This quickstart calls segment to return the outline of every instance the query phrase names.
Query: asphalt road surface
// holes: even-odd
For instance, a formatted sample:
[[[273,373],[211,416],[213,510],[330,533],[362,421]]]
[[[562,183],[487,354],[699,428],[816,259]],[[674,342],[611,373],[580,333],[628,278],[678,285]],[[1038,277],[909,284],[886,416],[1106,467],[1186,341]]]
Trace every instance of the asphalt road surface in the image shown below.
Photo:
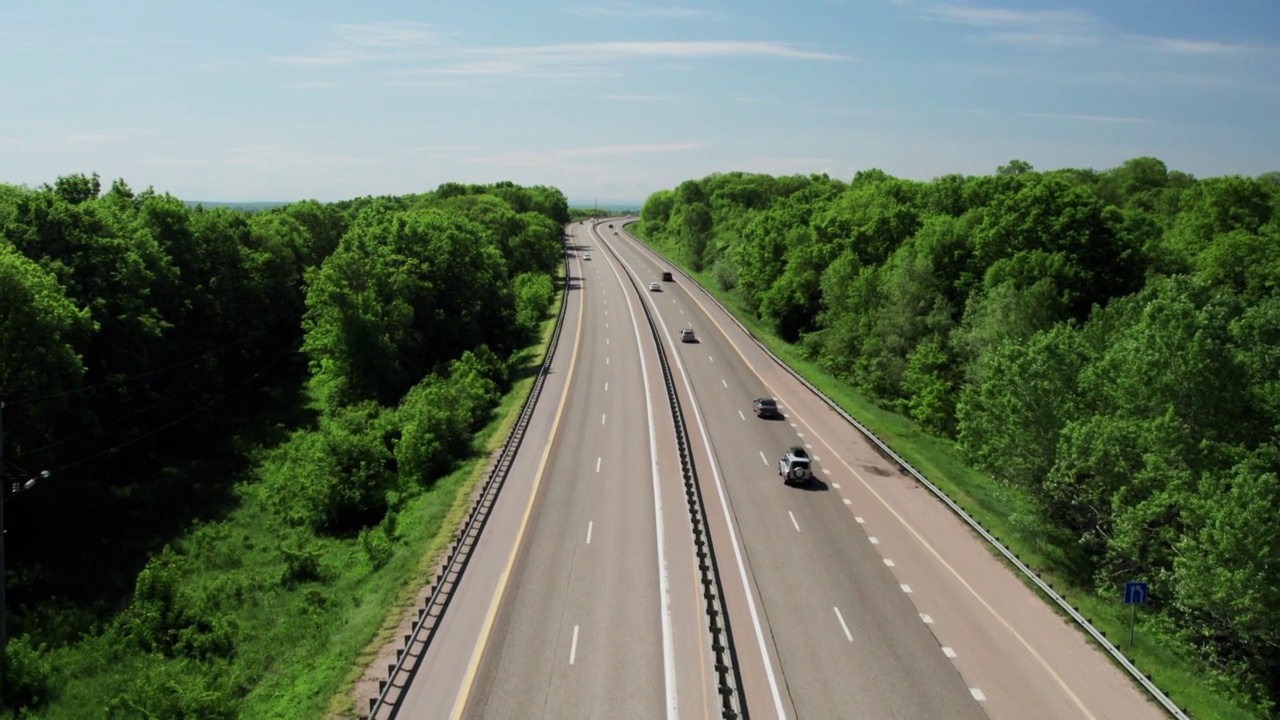
[[[739,326],[679,273],[658,292],[646,290],[667,268],[615,224],[619,231],[573,224],[569,307],[547,385],[502,495],[436,636],[400,706],[400,718],[489,717],[720,717],[670,415],[650,332],[639,303],[651,305],[668,350],[698,467],[751,718],[1155,718],[1163,714],[1071,626],[1055,615],[934,498],[869,448],[857,432],[763,353]],[[785,487],[777,473],[777,459],[790,444],[807,445],[819,479],[809,487]],[[773,421],[754,418],[750,401],[761,394],[777,397],[787,418]],[[679,330],[693,328],[701,342],[680,343]]]

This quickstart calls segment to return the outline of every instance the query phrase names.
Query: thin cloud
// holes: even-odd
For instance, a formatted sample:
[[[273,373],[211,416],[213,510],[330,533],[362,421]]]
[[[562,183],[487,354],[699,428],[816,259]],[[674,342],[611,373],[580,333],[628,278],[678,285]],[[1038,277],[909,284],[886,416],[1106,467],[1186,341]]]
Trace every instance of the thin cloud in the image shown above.
[[[1154,51],[1181,55],[1202,56],[1255,54],[1274,50],[1274,48],[1260,45],[1180,38],[1171,38],[1135,35],[1127,35],[1123,38],[1140,48]]]
[[[630,3],[616,3],[608,6],[576,6],[563,9],[564,13],[580,17],[593,18],[605,17],[618,18],[632,18],[689,19],[708,18],[714,15],[709,11],[683,7],[665,6],[641,6]]]
[[[119,135],[104,133],[74,133],[69,135],[65,139],[66,142],[77,143],[100,143],[117,141],[123,138]]]
[[[662,102],[675,100],[675,96],[647,95],[599,95],[596,99],[610,101],[639,102]]]
[[[1149,118],[1092,115],[1082,114],[1038,113],[1020,112],[1015,114],[1020,117],[1031,118],[1058,119],[1113,123],[1150,123],[1155,121]]]
[[[616,145],[582,148],[558,151],[556,155],[564,157],[641,154],[659,152],[669,152],[702,148],[702,143],[690,142],[682,142],[680,143]]]
[[[894,4],[908,9],[912,16],[920,20],[958,25],[983,30],[967,36],[971,40],[1022,47],[1076,47],[1098,44],[1102,38],[1102,25],[1094,15],[1078,10],[1027,10],[993,7],[983,7],[943,2],[916,4],[896,0]]]
[[[320,67],[344,65],[360,62],[405,60],[423,57],[439,46],[440,36],[428,25],[416,22],[392,22],[335,25],[330,31],[331,39],[320,54],[272,56],[272,61],[302,67]]]

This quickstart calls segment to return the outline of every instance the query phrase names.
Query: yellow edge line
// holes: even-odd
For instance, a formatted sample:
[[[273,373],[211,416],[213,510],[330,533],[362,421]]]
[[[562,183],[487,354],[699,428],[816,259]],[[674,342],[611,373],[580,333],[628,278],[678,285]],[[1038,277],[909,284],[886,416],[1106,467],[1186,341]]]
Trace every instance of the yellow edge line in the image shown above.
[[[950,563],[903,517],[855,470],[849,465],[815,429],[802,419],[796,418],[822,442],[849,472],[861,482],[864,486],[900,523],[931,554],[949,571],[992,616],[1000,622],[1049,674],[1086,717],[1092,719],[1096,718],[1065,681],[1013,626],[976,591]],[[760,374],[737,346],[730,341],[740,358],[773,394],[777,394],[773,388]],[[688,294],[696,302],[707,317],[728,340],[727,332],[693,293]]]
[[[580,302],[577,329],[565,384],[553,422],[551,432],[541,458],[526,508],[520,524],[516,538],[491,603],[450,716],[454,720],[459,720],[469,699],[477,672],[512,570],[529,521],[548,460],[550,451],[558,430],[572,379],[580,342],[585,302]],[[565,293],[567,298],[570,278],[566,276]]]

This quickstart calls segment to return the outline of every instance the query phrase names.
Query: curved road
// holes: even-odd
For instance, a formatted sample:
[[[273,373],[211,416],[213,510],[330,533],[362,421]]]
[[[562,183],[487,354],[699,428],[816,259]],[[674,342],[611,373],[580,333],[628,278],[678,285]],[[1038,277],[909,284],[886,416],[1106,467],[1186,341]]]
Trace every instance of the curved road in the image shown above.
[[[646,248],[604,224],[571,226],[571,273],[566,323],[546,387],[511,475],[433,643],[400,704],[399,717],[719,717],[678,458],[658,362],[641,303],[652,307],[672,365],[694,452],[751,717],[981,718],[1155,718],[1163,715],[1072,628],[1055,615],[942,506],[869,448],[856,431],[763,353],[737,324],[681,274],[654,293],[644,289],[666,269]],[[791,443],[809,446],[820,481],[809,489],[784,487],[776,473],[777,457]],[[787,418],[775,422],[753,418],[750,401],[758,395],[778,396]],[[693,327],[701,342],[679,343],[678,331]]]

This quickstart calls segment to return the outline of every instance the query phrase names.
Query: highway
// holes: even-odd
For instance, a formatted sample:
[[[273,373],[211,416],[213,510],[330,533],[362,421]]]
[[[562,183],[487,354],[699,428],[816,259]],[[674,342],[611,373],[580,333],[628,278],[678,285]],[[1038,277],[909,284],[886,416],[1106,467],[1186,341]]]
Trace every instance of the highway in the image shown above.
[[[855,718],[1154,718],[1163,716],[1074,629],[1052,612],[938,502],[869,448],[857,432],[769,358],[731,318],[679,272],[656,293],[646,289],[667,267],[624,232],[573,224],[565,326],[543,395],[502,495],[434,640],[399,704],[398,718],[609,717],[720,717],[672,423],[653,340],[640,304],[651,306],[667,351],[692,444],[751,718]],[[809,488],[784,486],[775,469],[779,455],[792,443],[809,447],[819,481]],[[787,418],[773,421],[754,418],[750,401],[759,395],[777,396]],[[701,342],[680,343],[677,333],[690,326]]]

